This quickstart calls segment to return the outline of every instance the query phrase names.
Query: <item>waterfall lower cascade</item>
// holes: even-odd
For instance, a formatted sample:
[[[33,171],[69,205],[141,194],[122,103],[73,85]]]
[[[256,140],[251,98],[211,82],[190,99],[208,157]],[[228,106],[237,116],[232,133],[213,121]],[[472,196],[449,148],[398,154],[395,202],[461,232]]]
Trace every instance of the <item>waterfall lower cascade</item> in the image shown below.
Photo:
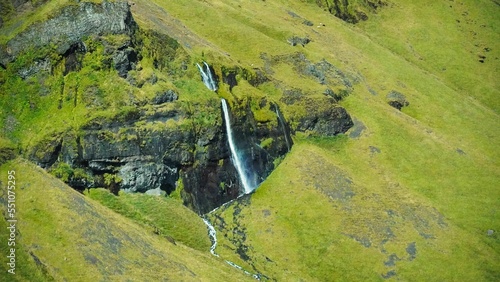
[[[205,62],[203,62],[203,67],[201,66],[197,63],[197,66],[199,70],[202,77],[203,82],[209,90],[213,91],[217,91],[218,89],[217,83],[208,64]]]
[[[215,249],[217,245],[217,242],[216,231],[214,227],[207,218],[202,217],[203,222],[204,222],[208,229],[209,236],[212,243],[212,245],[210,251],[211,254],[217,257],[219,257],[219,256],[216,252],[215,254]],[[258,273],[257,274],[253,274],[248,271],[247,271],[240,266],[231,261],[227,260],[224,260],[226,263],[233,267],[242,271],[246,274],[251,276],[257,280],[261,280],[262,274]]]
[[[226,128],[227,136],[229,143],[230,148],[233,162],[239,175],[244,189],[244,193],[247,194],[252,193],[255,188],[249,182],[239,155],[237,151],[236,147],[234,143],[232,132],[228,108],[227,103],[225,99],[221,99],[222,106]]]
[[[216,231],[212,224],[206,219],[204,218],[202,218],[203,222],[205,223],[207,227],[209,232],[209,236],[211,240],[212,244],[210,251],[211,254],[217,257],[219,257],[219,255],[215,253],[215,249],[217,245]]]

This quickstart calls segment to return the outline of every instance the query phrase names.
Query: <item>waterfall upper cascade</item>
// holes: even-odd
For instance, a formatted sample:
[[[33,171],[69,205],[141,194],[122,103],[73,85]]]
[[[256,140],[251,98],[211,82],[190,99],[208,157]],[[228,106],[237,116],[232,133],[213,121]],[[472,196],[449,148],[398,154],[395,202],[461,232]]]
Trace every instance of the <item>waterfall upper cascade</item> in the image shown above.
[[[203,67],[198,64],[197,65],[198,68],[202,77],[203,82],[209,90],[213,91],[217,91],[218,89],[217,83],[208,64],[205,62],[203,62]]]
[[[240,156],[238,153],[236,146],[234,142],[231,126],[228,107],[225,99],[221,99],[222,106],[226,128],[227,135],[231,152],[233,162],[240,177],[240,179],[244,188],[244,193],[247,194],[251,193],[255,188],[249,181],[241,160]]]

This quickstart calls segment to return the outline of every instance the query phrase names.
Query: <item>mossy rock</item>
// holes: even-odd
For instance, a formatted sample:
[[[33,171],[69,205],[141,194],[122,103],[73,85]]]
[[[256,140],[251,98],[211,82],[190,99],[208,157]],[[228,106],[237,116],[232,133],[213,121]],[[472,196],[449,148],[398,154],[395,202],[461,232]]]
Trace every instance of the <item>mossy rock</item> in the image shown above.
[[[14,144],[10,141],[6,139],[0,138],[0,165],[4,164],[6,162],[15,158],[16,156],[16,149]]]

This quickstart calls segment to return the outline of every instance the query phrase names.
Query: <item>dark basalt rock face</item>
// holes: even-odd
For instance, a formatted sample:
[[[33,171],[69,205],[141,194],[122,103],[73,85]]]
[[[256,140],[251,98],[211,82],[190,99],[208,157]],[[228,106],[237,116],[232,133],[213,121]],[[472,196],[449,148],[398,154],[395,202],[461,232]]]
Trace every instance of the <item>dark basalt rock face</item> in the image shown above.
[[[85,181],[73,182],[80,189],[103,186],[128,192],[146,192],[150,190],[162,190],[168,194],[177,189],[181,181],[183,188],[181,194],[186,205],[199,213],[205,213],[240,195],[243,190],[237,173],[232,163],[219,101],[215,98],[210,105],[209,111],[215,113],[217,120],[213,125],[201,127],[190,126],[194,121],[189,119],[189,113],[178,109],[183,107],[175,102],[166,105],[171,110],[164,110],[162,115],[156,113],[152,115],[145,114],[141,111],[125,115],[114,120],[92,120],[82,127],[78,137],[68,132],[63,138],[58,135],[34,148],[30,158],[43,167],[49,168],[63,162],[74,168],[84,169],[90,178]],[[238,115],[233,115],[234,122],[233,127],[237,145],[241,150],[246,167],[252,172],[255,185],[263,181],[274,168],[273,161],[283,156],[288,150],[286,140],[291,140],[291,136],[285,136],[278,122],[260,123],[256,122],[247,104],[235,105]],[[117,183],[108,184],[103,180],[108,175],[116,175]],[[176,120],[184,120],[173,127],[168,125]],[[259,146],[265,139],[269,139],[267,147]],[[52,147],[54,150],[43,150],[38,148]],[[207,107],[207,105],[196,105],[193,107]],[[272,107],[266,103],[263,107]]]
[[[292,90],[285,91],[281,101],[289,106],[288,108],[297,113],[289,118],[291,122],[298,125],[294,128],[297,132],[298,131],[311,133],[318,136],[334,136],[338,134],[347,132],[354,124],[350,116],[344,108],[336,104],[336,100],[329,96],[324,95],[320,96],[311,96],[305,95],[298,89],[290,89]]]
[[[340,133],[344,133],[354,125],[351,118],[344,108],[336,106],[322,110],[310,112],[304,117],[300,119],[297,131],[301,131],[305,132],[309,131],[322,136],[334,136]]]

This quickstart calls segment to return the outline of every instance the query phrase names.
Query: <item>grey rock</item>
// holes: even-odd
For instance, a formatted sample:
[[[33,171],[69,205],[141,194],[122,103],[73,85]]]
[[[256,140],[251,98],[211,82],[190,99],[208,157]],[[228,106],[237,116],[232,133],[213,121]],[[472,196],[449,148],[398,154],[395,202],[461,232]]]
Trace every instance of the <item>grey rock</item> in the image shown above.
[[[415,259],[417,254],[416,243],[417,242],[413,242],[409,244],[408,245],[406,249],[407,254],[408,252],[409,258],[408,260],[411,261]]]
[[[348,75],[340,69],[324,59],[317,63],[313,63],[308,60],[305,57],[302,59],[304,63],[296,65],[296,68],[302,73],[316,78],[320,84],[340,84],[345,86],[344,92],[345,91],[348,93],[335,93],[334,97],[339,100],[348,95],[352,90],[353,85],[353,81],[360,80],[357,76],[352,74]]]
[[[350,91],[345,89],[340,89],[342,90],[338,91],[335,93],[332,89],[328,88],[322,93],[325,95],[330,97],[334,99],[335,102],[339,102],[349,95]]]
[[[43,168],[48,168],[52,166],[56,162],[62,147],[62,141],[59,135],[49,136],[33,147],[29,153],[29,159],[35,163]]]
[[[313,26],[314,24],[314,23],[308,20],[304,20],[303,23],[305,25],[309,26]]]
[[[384,279],[388,279],[394,276],[396,276],[396,274],[397,274],[395,270],[391,270],[389,271],[385,274],[382,274],[382,276]]]
[[[167,193],[159,188],[155,188],[157,189],[151,189],[146,191],[145,194],[155,196],[165,196],[166,194]]]
[[[130,47],[123,50],[119,50],[114,53],[113,57],[113,61],[115,69],[118,71],[118,75],[123,78],[126,78],[129,71],[135,68],[135,65],[138,60],[138,57],[136,52],[132,47],[131,49]]]
[[[43,71],[48,73],[51,69],[51,65],[50,60],[49,60],[45,58],[45,59],[35,61],[33,64],[18,71],[19,76],[23,79],[25,79],[29,77],[39,73]]]
[[[160,92],[156,93],[155,97],[154,97],[152,102],[157,105],[169,102],[172,102],[178,99],[178,95],[175,91],[171,90],[166,90],[168,91]]]
[[[52,46],[56,46],[56,50],[59,54],[63,54],[74,44],[91,35],[116,34],[131,34],[136,30],[137,26],[133,19],[128,6],[127,2],[104,2],[100,4],[86,2],[82,2],[77,5],[70,5],[64,8],[57,14],[45,22],[34,24],[19,34],[8,42],[6,48],[0,52],[0,63],[4,65],[12,61],[28,46],[35,48],[42,48]]]
[[[128,192],[146,192],[150,190],[161,190],[170,192],[175,189],[175,183],[178,178],[178,172],[177,168],[172,168],[162,164],[145,161],[131,161],[133,162],[128,162],[119,170],[118,175],[122,180],[121,185],[121,190]]]
[[[332,106],[324,110],[312,111],[308,111],[307,115],[299,120],[299,123],[296,130],[305,132],[306,131],[311,131],[320,135],[325,136],[332,136],[336,135],[340,133],[345,133],[348,129],[352,127],[353,123],[351,118],[345,109],[339,106],[332,105]]]
[[[350,138],[355,139],[359,138],[362,134],[366,127],[362,122],[354,118],[353,119],[353,126],[350,130],[349,135]]]
[[[401,93],[394,90],[387,94],[386,98],[388,102],[389,105],[399,110],[400,110],[404,107],[409,105],[409,103],[406,99],[405,95],[404,95]]]
[[[287,12],[291,17],[296,18],[301,18],[299,15],[291,11],[287,11]]]
[[[309,42],[310,44],[310,39],[306,37],[302,38],[297,36],[294,36],[290,38],[289,37],[287,41],[293,46],[302,45],[304,48]]]
[[[29,0],[11,0],[11,2],[13,6],[16,10],[20,8],[22,6],[29,2]]]
[[[370,152],[372,154],[377,154],[381,153],[381,150],[378,148],[374,146],[369,146]]]
[[[393,253],[394,254],[391,254],[388,258],[388,260],[384,262],[384,265],[390,267],[392,267],[396,265],[396,262],[401,260],[397,255]]]

